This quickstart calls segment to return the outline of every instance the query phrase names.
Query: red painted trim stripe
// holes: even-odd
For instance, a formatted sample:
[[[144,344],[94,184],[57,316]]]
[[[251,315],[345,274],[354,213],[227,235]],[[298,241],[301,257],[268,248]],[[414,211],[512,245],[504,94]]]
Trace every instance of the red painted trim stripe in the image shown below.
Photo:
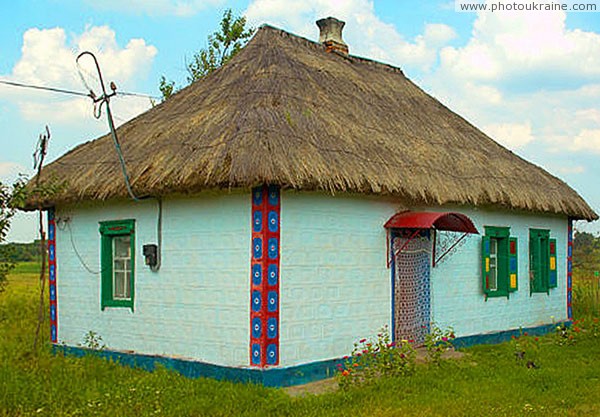
[[[573,239],[573,220],[569,218],[568,223],[567,250],[567,314],[569,320],[573,319],[572,308],[572,261]]]
[[[279,187],[263,185],[252,190],[252,238],[251,261],[250,322],[250,366],[262,367],[279,365],[279,324],[280,250],[280,192]]]
[[[48,269],[49,291],[50,334],[51,342],[56,344],[58,341],[58,314],[57,291],[57,285],[56,240],[56,226],[54,210],[50,209],[47,214],[48,222]]]

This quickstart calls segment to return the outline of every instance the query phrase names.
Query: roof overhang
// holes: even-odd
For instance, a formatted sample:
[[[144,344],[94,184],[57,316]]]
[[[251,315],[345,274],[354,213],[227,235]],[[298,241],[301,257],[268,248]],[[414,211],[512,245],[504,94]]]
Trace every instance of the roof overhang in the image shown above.
[[[408,211],[406,212],[398,213],[393,216],[385,223],[384,227],[388,229],[406,228],[411,229],[434,229],[438,230],[460,232],[477,234],[479,233],[470,218],[463,214],[452,212],[414,212]]]

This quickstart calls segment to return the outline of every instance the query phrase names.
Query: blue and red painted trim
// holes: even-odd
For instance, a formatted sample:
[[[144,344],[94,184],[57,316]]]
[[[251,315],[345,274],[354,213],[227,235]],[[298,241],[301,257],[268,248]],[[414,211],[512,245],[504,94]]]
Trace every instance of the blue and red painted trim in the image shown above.
[[[240,368],[218,365],[195,361],[156,355],[143,354],[106,350],[92,350],[80,347],[61,345],[54,345],[54,352],[56,353],[78,356],[93,354],[105,359],[127,366],[152,371],[159,365],[165,368],[173,370],[187,377],[194,378],[203,377],[247,383],[256,383],[274,387],[283,387],[303,384],[332,377],[336,374],[337,365],[345,362],[345,358],[336,358],[287,367],[263,368]],[[468,347],[478,344],[492,344],[505,342],[510,340],[512,336],[519,336],[523,331],[533,335],[541,335],[553,332],[557,323],[533,327],[509,330],[487,334],[475,335],[457,338],[453,341],[453,345],[458,348]],[[564,322],[567,326],[571,322]]]
[[[252,228],[251,273],[250,338],[250,364],[257,367],[274,366],[279,364],[279,320],[280,242],[280,187],[263,185],[252,190]]]
[[[57,277],[56,254],[56,229],[55,214],[53,209],[49,209],[47,214],[48,224],[48,268],[49,290],[50,327],[50,335],[52,343],[57,343],[58,339],[58,322],[57,299],[57,288],[56,281]]]
[[[573,241],[573,220],[569,217],[568,224],[567,252],[567,316],[570,321],[573,317],[572,310],[572,263]]]

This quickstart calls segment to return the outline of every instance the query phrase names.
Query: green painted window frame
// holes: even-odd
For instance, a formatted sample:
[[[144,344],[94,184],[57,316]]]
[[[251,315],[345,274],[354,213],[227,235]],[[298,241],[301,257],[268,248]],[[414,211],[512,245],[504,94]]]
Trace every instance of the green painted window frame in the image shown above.
[[[487,301],[487,297],[509,297],[510,293],[518,290],[518,254],[517,237],[510,237],[510,227],[485,226],[485,234],[482,238],[482,288]],[[492,258],[491,253],[491,249],[493,240],[496,244],[496,289],[492,289],[490,285],[490,278]]]
[[[483,285],[484,294],[488,297],[508,297],[508,254],[510,230],[508,227],[485,226],[485,235],[482,240],[483,256],[482,255]],[[497,244],[496,269],[496,289],[489,288],[490,260],[489,249],[485,250],[491,246],[490,241],[495,240]]]
[[[549,294],[551,288],[557,288],[557,272],[556,267],[557,263],[556,254],[556,239],[550,238],[550,230],[546,229],[529,229],[529,265],[530,287],[530,294],[537,293],[545,293]]]
[[[134,309],[135,283],[135,220],[131,219],[123,220],[105,221],[99,222],[99,230],[101,237],[101,307],[102,311],[107,307],[118,307]],[[130,236],[130,242],[131,268],[130,275],[130,299],[117,299],[114,297],[113,278],[113,239],[119,236]]]

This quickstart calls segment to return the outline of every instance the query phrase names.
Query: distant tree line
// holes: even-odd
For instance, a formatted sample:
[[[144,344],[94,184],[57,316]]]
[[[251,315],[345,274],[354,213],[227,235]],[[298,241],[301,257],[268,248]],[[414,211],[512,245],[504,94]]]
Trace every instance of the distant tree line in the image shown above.
[[[0,244],[0,262],[14,263],[23,262],[40,261],[41,257],[40,250],[40,240],[29,243],[10,243]]]
[[[600,278],[600,237],[587,232],[579,232],[575,234],[573,241],[573,265],[574,275],[578,278]]]

